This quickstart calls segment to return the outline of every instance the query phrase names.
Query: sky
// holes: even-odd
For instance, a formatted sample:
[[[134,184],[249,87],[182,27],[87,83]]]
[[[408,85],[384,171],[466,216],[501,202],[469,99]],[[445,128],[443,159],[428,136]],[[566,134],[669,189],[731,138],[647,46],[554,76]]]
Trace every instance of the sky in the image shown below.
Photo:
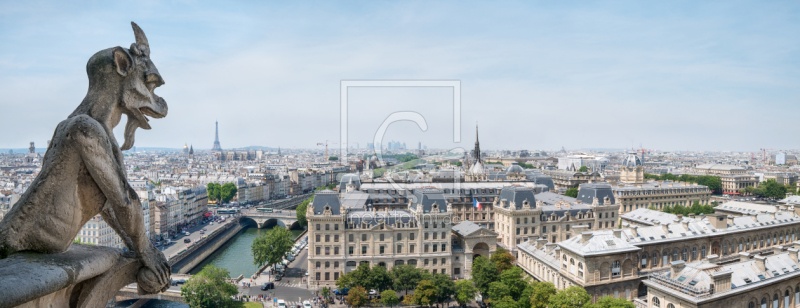
[[[88,84],[85,68],[87,60],[97,51],[116,46],[127,48],[135,41],[129,21],[135,21],[149,37],[151,58],[167,83],[155,91],[170,105],[167,118],[151,120],[152,131],[137,131],[136,146],[178,148],[187,143],[200,150],[212,147],[215,121],[219,121],[222,148],[257,146],[292,148],[320,148],[326,141],[332,149],[340,142],[341,80],[451,80],[460,83],[460,142],[453,142],[453,87],[361,87],[348,89],[348,141],[364,148],[392,112],[407,111],[422,115],[427,125],[425,132],[412,122],[394,122],[378,140],[404,142],[412,149],[420,142],[430,148],[472,148],[477,123],[482,149],[537,150],[640,147],[659,150],[756,151],[760,148],[799,149],[795,135],[800,106],[800,1],[483,1],[293,1],[289,2],[191,1],[0,1],[0,148],[25,148],[31,140],[42,148],[58,123],[66,118],[84,98]],[[115,131],[121,144],[123,123]]]

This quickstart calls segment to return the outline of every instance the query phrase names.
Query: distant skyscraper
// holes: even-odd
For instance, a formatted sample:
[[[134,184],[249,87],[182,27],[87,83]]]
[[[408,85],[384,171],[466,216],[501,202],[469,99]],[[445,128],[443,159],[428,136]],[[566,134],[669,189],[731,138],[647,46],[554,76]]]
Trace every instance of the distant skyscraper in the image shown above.
[[[418,144],[418,149],[421,150],[422,149],[422,145],[420,141]]]
[[[213,146],[211,150],[213,152],[221,152],[222,150],[219,140],[218,131],[218,123],[219,122],[215,121],[216,128],[215,129],[215,140]]]

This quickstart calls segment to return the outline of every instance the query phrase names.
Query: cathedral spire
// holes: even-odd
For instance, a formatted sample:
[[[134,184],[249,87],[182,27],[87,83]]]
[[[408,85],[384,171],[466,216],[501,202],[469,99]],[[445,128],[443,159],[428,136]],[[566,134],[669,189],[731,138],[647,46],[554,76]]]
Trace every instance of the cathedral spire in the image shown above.
[[[478,134],[478,126],[476,122],[476,139],[474,153],[473,152],[475,159],[476,163],[481,161],[480,150]]]

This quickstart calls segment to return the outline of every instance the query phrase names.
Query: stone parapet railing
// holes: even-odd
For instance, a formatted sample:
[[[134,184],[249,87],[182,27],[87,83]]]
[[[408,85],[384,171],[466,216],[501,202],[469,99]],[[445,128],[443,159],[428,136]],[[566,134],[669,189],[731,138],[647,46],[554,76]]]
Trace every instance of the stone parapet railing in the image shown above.
[[[68,307],[78,307],[85,308],[104,307],[122,287],[134,282],[141,267],[141,262],[125,253],[120,249],[107,247],[74,244],[65,252],[56,254],[18,253],[0,261],[0,308],[22,307],[26,308],[43,307],[53,308]]]

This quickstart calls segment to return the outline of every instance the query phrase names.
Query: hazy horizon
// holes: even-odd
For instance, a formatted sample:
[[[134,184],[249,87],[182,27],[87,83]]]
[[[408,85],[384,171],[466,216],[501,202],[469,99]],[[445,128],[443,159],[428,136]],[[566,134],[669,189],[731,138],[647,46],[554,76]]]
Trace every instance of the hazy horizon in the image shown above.
[[[215,120],[220,122],[220,142],[224,149],[258,146],[308,149],[339,140],[340,81],[345,80],[458,80],[461,84],[461,143],[452,143],[452,90],[444,88],[361,88],[349,90],[349,140],[364,149],[382,121],[395,111],[414,111],[425,117],[429,129],[424,132],[408,121],[391,125],[383,139],[404,142],[413,150],[419,141],[431,148],[473,148],[475,123],[479,123],[482,149],[541,150],[642,147],[666,151],[736,151],[759,152],[759,148],[800,149],[792,137],[800,96],[800,3],[788,1],[769,2],[739,1],[641,3],[624,1],[572,4],[557,2],[372,2],[256,3],[156,2],[118,3],[38,1],[0,2],[0,86],[1,130],[0,148],[25,148],[31,140],[42,148],[58,123],[67,117],[82,100],[87,89],[86,62],[96,51],[115,46],[127,48],[134,40],[129,21],[138,22],[150,41],[151,57],[167,83],[156,91],[171,107],[167,118],[151,120],[152,130],[136,132],[136,147],[181,148],[185,142],[200,150],[212,148]],[[120,144],[122,124],[115,131]]]

